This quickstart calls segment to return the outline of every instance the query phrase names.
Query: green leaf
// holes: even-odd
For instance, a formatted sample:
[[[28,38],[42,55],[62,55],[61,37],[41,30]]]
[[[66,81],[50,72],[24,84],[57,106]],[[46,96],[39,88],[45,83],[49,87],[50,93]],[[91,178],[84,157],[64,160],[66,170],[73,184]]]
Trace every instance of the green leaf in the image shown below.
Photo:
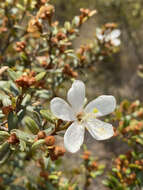
[[[39,73],[39,74],[35,76],[36,81],[40,81],[41,80],[45,77],[46,73],[47,72],[43,72]]]
[[[20,140],[19,147],[20,145],[20,150],[23,151],[27,150],[26,149],[26,145],[25,141],[24,141],[20,139],[18,140]]]
[[[41,145],[45,144],[45,140],[43,139],[41,139],[39,140],[34,143],[33,143],[32,147],[32,151],[34,151],[40,147]]]
[[[95,177],[99,176],[103,174],[103,170],[98,170],[100,171],[90,172],[90,176],[93,178],[97,178]]]
[[[52,123],[55,123],[55,119],[57,119],[51,114],[49,110],[40,110],[40,112],[43,118]]]
[[[9,81],[10,87],[11,92],[15,95],[13,96],[18,96],[19,94],[19,90],[15,83],[13,81]]]
[[[0,131],[0,141],[1,141],[8,138],[10,135],[8,132],[4,131]]]
[[[29,94],[27,94],[22,101],[21,105],[24,106],[28,105],[29,104],[31,99],[31,95]]]
[[[28,143],[32,143],[35,138],[35,135],[26,133],[27,132],[22,131],[18,129],[15,129],[10,132],[12,133],[16,133],[16,135],[19,139],[24,141]]]
[[[26,108],[25,108],[21,110],[17,113],[18,121],[19,122],[23,119],[26,113]]]
[[[10,132],[12,129],[16,129],[18,126],[17,127],[18,123],[18,117],[17,116],[14,112],[10,112],[8,116],[8,128]]]
[[[0,147],[0,164],[3,164],[8,158],[11,152],[10,150],[10,146],[8,142],[7,141],[3,143]]]
[[[2,98],[2,102],[3,106],[8,106],[12,104],[10,99],[9,96],[5,95],[3,99]]]
[[[56,189],[50,182],[46,182],[47,189],[50,190],[56,190]]]
[[[6,70],[8,71],[8,75],[14,82],[19,76],[16,72],[11,69]]]
[[[66,21],[64,24],[64,28],[68,31],[71,29],[71,25],[70,22]]]
[[[72,21],[72,25],[78,27],[80,22],[80,20],[79,16],[75,16],[73,20]]]
[[[39,130],[39,128],[35,121],[31,118],[28,116],[26,116],[24,120],[26,125],[30,131],[34,134],[37,134]]]

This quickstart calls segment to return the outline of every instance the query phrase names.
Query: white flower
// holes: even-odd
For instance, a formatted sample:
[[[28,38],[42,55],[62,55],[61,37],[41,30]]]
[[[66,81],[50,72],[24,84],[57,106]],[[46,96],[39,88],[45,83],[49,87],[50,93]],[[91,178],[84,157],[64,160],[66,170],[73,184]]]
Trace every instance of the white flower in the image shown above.
[[[94,139],[98,140],[104,140],[109,138],[113,136],[114,133],[112,125],[104,122],[97,119],[98,117],[106,115],[114,111],[114,110],[116,106],[116,101],[114,97],[109,95],[104,95],[100,96],[96,99],[87,104],[84,109],[85,91],[85,86],[83,82],[78,80],[75,80],[68,92],[67,97],[69,104],[65,101],[62,99],[58,97],[52,99],[50,105],[52,113],[58,118],[59,118],[66,121],[73,121],[73,122],[66,131],[64,137],[64,144],[66,149],[70,152],[74,153],[78,151],[83,143],[84,138],[85,128],[87,129]]]
[[[119,46],[121,42],[120,43],[120,39],[118,39],[121,33],[119,29],[115,29],[111,31],[109,30],[108,30],[103,34],[102,30],[101,29],[97,29],[96,35],[99,40],[103,42],[105,41],[106,42],[112,42],[110,43],[114,46]]]

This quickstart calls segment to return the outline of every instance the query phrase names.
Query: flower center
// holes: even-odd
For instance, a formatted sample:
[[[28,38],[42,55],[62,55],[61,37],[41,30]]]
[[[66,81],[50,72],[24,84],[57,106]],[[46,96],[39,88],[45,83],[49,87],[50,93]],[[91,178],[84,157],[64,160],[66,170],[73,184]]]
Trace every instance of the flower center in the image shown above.
[[[84,114],[84,112],[79,112],[76,117],[77,117],[77,119],[80,123],[82,121]]]
[[[76,116],[76,117],[79,123],[80,122],[81,123],[89,120],[90,119],[95,119],[96,117],[96,115],[94,114],[98,113],[98,109],[96,108],[95,107],[91,113],[86,113],[83,111],[79,112]]]

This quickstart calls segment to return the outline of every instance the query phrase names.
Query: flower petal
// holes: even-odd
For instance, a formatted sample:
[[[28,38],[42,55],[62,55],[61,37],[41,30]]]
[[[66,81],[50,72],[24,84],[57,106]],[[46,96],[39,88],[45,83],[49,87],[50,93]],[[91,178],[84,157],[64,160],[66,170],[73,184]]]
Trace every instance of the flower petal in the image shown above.
[[[72,153],[73,153],[77,152],[80,148],[80,147],[83,143],[84,137],[85,127],[76,122],[74,122],[74,123],[70,125],[68,129],[67,129],[65,134],[64,137],[64,143],[65,147],[67,150],[68,151]]]
[[[108,139],[114,135],[114,131],[112,125],[108,123],[101,121],[97,119],[92,119],[90,120],[86,123],[86,127],[91,135],[93,135],[91,136],[97,140],[103,140]]]
[[[90,102],[85,108],[85,112],[90,113],[88,112],[93,112],[93,114],[95,109],[97,110],[96,113],[96,117],[98,117],[106,115],[114,111],[114,110],[116,106],[116,101],[114,96],[108,95],[104,95],[100,96],[96,99]]]
[[[78,80],[75,80],[68,92],[67,97],[68,101],[71,105],[75,112],[78,113],[82,108],[84,103],[85,95],[85,86],[83,82]]]
[[[111,40],[119,37],[121,33],[122,32],[118,29],[113,30],[110,34],[110,38]]]
[[[122,42],[118,39],[114,39],[111,41],[112,45],[117,46],[119,46],[121,43]]]
[[[68,106],[68,102],[67,104],[63,99],[57,97],[53,99],[52,99],[50,103],[50,107],[52,112],[57,118],[67,121],[72,121],[76,119],[73,111],[69,105]]]

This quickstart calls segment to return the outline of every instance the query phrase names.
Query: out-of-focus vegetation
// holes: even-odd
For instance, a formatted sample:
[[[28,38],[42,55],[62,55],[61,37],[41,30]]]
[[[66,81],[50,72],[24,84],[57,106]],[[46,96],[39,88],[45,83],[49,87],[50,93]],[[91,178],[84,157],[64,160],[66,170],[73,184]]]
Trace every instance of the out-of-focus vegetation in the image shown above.
[[[143,18],[143,4],[142,0],[129,0],[125,1],[121,0],[115,1],[117,0],[98,0],[92,1],[92,0],[75,2],[74,0],[69,1],[67,5],[62,1],[53,1],[58,8],[57,13],[58,17],[62,19],[62,22],[65,18],[70,19],[73,15],[78,13],[78,10],[80,6],[86,7],[93,8],[97,9],[98,13],[95,18],[93,22],[89,22],[81,31],[82,36],[79,42],[80,43],[88,39],[90,40],[93,38],[92,34],[96,27],[110,21],[111,22],[116,22],[121,30],[122,32],[121,36],[122,42],[121,49],[120,53],[117,54],[115,58],[116,61],[108,60],[105,62],[108,63],[100,68],[100,76],[98,76],[98,73],[93,74],[97,79],[94,84],[91,85],[97,86],[99,80],[101,84],[100,88],[102,91],[108,91],[106,92],[111,93],[113,89],[116,96],[126,97],[131,99],[138,98],[142,98],[143,89],[142,86],[143,82],[136,74],[139,65],[142,64],[143,60],[142,52],[143,50],[142,26]],[[107,80],[109,81],[106,87],[103,82]],[[104,69],[106,69],[106,73],[104,73]],[[79,45],[75,42],[76,46]],[[61,11],[64,10],[64,13]],[[100,91],[98,88],[97,91]]]
[[[119,190],[134,190],[143,188],[143,104],[139,101],[132,100],[136,97],[142,101],[142,80],[143,72],[142,63],[143,59],[142,50],[142,36],[143,4],[142,0],[129,0],[125,1],[121,0],[96,0],[80,1],[70,0],[67,4],[67,0],[50,1],[46,0],[8,0],[4,1],[0,0],[0,7],[0,109],[0,189],[5,190],[72,190],[89,189],[92,181],[103,174],[107,177],[102,183],[110,189]],[[115,127],[115,141],[123,142],[128,145],[127,152],[120,155],[116,155],[112,164],[112,169],[107,173],[103,172],[106,166],[100,163],[100,158],[95,158],[85,145],[83,148],[83,153],[81,154],[79,168],[72,167],[71,171],[63,170],[65,162],[60,158],[64,156],[66,160],[65,150],[58,137],[63,137],[63,134],[70,124],[54,117],[49,109],[49,104],[51,99],[56,96],[65,96],[68,84],[77,78],[82,79],[89,84],[89,95],[95,96],[95,90],[91,88],[91,84],[98,85],[97,91],[96,95],[108,93],[115,95],[119,101],[116,111],[110,116],[106,120],[112,123]],[[120,42],[120,31],[121,33],[121,45]],[[72,159],[72,153],[69,158]],[[126,97],[127,100],[122,100]]]

